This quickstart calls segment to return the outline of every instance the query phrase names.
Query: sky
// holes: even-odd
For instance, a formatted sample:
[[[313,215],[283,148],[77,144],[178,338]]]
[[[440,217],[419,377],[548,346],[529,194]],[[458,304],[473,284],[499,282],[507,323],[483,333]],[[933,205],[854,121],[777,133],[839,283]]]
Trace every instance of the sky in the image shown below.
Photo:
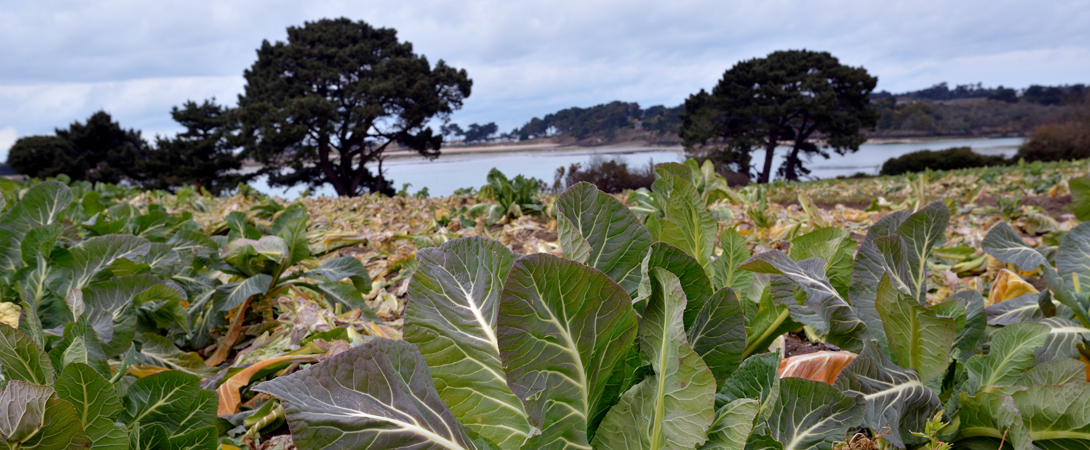
[[[899,92],[924,88],[940,82],[1025,87],[1031,84],[1090,83],[1090,2],[1085,0],[1025,1],[992,0],[930,1],[831,0],[821,1],[749,0],[745,1],[655,0],[602,1],[598,0],[325,1],[229,0],[144,1],[0,0],[0,160],[18,137],[47,133],[105,109],[124,127],[139,129],[147,139],[180,131],[169,115],[172,106],[213,97],[233,106],[244,86],[243,71],[252,65],[262,41],[285,41],[287,27],[322,18],[346,17],[397,30],[400,40],[411,42],[417,53],[467,71],[473,82],[472,94],[451,120],[460,124],[495,122],[507,131],[531,119],[570,106],[586,107],[615,100],[634,101],[645,107],[657,104],[676,105],[698,90],[711,88],[734,63],[784,49],[827,50],[846,64],[863,67],[879,78],[878,89]]]

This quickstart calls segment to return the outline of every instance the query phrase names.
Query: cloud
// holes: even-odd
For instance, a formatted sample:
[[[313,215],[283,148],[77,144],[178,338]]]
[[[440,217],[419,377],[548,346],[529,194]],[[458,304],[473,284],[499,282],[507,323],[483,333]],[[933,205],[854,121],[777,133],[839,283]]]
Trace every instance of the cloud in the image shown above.
[[[7,160],[7,156],[10,149],[14,144],[18,136],[16,130],[13,128],[10,127],[6,128],[0,128],[0,162]]]
[[[265,40],[285,40],[286,27],[321,18],[343,16],[394,29],[432,62],[440,59],[468,71],[474,82],[473,94],[453,119],[460,123],[496,121],[505,130],[560,108],[619,100],[676,105],[692,92],[710,87],[733,63],[790,47],[831,51],[845,63],[863,66],[879,77],[879,88],[897,92],[926,87],[938,82],[1001,84],[1020,87],[1033,83],[1050,84],[1090,82],[1090,3],[1079,0],[1040,2],[1005,0],[878,2],[864,0],[719,2],[714,0],[634,1],[569,0],[537,1],[474,0],[455,2],[435,0],[377,1],[198,0],[146,2],[134,0],[109,0],[91,3],[59,0],[46,2],[7,2],[0,9],[0,69],[0,127],[15,127],[21,135],[45,132],[104,108],[129,127],[141,128],[148,134],[176,129],[168,114],[171,106],[212,96],[232,103],[243,85],[241,74],[255,60],[254,50]]]

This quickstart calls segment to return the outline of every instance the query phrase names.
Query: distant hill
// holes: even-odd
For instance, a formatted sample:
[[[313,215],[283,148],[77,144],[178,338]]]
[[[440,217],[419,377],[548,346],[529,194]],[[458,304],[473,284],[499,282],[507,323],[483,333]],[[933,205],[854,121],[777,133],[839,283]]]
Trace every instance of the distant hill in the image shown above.
[[[1024,136],[1040,125],[1071,120],[1073,113],[1068,105],[1090,101],[1090,90],[1084,85],[1043,86],[1035,85],[1022,89],[1003,87],[985,87],[979,83],[951,87],[946,83],[940,83],[925,89],[895,94],[884,91],[872,93],[872,103],[881,115],[876,130],[865,132],[872,137],[987,136]],[[678,130],[681,123],[680,115],[684,112],[684,104],[671,107],[656,105],[645,109],[635,102],[615,101],[585,108],[573,107],[532,119],[516,130],[519,141],[547,137],[568,145],[602,145],[636,141],[652,144],[679,144]],[[515,138],[513,131],[508,137]]]

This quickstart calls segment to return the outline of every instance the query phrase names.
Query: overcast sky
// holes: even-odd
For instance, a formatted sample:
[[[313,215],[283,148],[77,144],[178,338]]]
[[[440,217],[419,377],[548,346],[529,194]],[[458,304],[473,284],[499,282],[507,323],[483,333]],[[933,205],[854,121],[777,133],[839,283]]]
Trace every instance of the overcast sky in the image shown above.
[[[614,100],[637,101],[642,106],[681,103],[687,95],[712,86],[733,63],[783,49],[827,50],[849,65],[861,65],[879,78],[878,88],[895,92],[923,88],[939,82],[1014,86],[1090,83],[1090,2],[1084,0],[842,1],[558,0],[534,2],[503,0],[421,1],[243,1],[221,0],[150,1],[0,0],[0,157],[19,136],[48,133],[103,108],[125,127],[143,130],[146,137],[177,132],[168,110],[186,101],[213,98],[234,105],[243,85],[242,72],[255,61],[255,50],[263,40],[285,40],[286,27],[321,18],[342,16],[398,30],[399,38],[413,43],[416,52],[467,70],[474,83],[472,95],[452,120],[461,124],[496,121],[504,131],[563,107],[593,105]]]

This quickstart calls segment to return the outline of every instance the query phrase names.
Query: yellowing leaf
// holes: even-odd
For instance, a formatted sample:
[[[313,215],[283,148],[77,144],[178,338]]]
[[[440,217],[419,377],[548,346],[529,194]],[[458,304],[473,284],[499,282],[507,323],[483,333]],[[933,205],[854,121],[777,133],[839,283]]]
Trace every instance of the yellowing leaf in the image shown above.
[[[820,351],[813,353],[793,356],[782,360],[780,364],[779,373],[780,378],[792,377],[824,382],[831,385],[843,369],[858,356],[854,353],[845,351]]]
[[[1040,292],[1033,286],[1027,282],[1018,275],[1006,269],[1001,269],[994,282],[987,301],[986,306],[990,306],[1000,302],[1006,301],[1028,293],[1036,294]]]

